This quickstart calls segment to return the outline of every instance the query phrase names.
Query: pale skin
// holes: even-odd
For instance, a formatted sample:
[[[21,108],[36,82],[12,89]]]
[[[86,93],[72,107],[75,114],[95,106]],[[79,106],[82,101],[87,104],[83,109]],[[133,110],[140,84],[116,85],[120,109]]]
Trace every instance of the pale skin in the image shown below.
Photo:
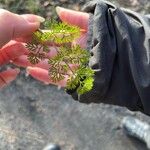
[[[3,9],[0,9],[0,66],[6,65],[8,63],[12,60],[13,60],[26,53],[27,51],[24,46],[24,44],[20,41],[26,41],[30,39],[33,32],[39,28],[40,24],[40,22],[44,21],[44,19],[38,16],[30,14],[23,15],[19,15],[15,14]],[[20,70],[15,68],[16,69],[10,69],[0,72],[0,88],[4,87],[5,86],[15,79],[17,75],[18,75]]]
[[[14,64],[18,66],[27,67],[27,71],[29,75],[30,75],[34,78],[41,81],[42,82],[46,84],[53,84],[64,87],[66,86],[66,80],[67,78],[62,81],[57,83],[53,83],[50,78],[48,74],[48,69],[49,67],[48,60],[45,60],[36,65],[33,65],[28,61],[27,56],[26,54],[22,55],[14,60],[13,61]],[[80,44],[81,47],[85,48],[86,46],[87,36],[88,24],[89,18],[89,14],[87,13],[75,11],[59,7],[57,7],[56,10],[58,15],[63,22],[67,22],[67,23],[78,26],[81,30],[85,30],[84,31],[81,36],[76,42],[76,43]],[[56,55],[56,51],[54,50],[50,50],[52,51],[48,54],[50,58],[51,57],[54,55]]]
[[[28,51],[25,47],[24,43],[30,40],[31,38],[32,33],[38,29],[40,25],[40,22],[44,21],[44,19],[39,17],[40,16],[32,15],[18,15],[2,9],[0,9],[0,23],[1,21],[0,28],[0,65],[6,65],[10,60],[14,64],[20,67],[27,67],[27,71],[29,75],[30,75],[36,79],[42,81],[43,83],[50,84],[55,84],[64,87],[66,84],[66,79],[58,83],[53,83],[50,78],[48,74],[48,70],[49,66],[48,64],[48,60],[44,60],[38,64],[37,65],[33,65],[28,61],[27,57]],[[81,36],[76,42],[82,46],[84,48],[86,47],[86,43],[88,26],[89,16],[87,13],[75,11],[58,7],[56,9],[58,15],[62,21],[80,27],[84,32]],[[15,79],[19,73],[19,69],[18,68],[16,69],[9,69],[0,73],[0,88],[4,87],[5,86]],[[50,58],[51,57],[56,54],[56,50],[52,50],[49,54]]]

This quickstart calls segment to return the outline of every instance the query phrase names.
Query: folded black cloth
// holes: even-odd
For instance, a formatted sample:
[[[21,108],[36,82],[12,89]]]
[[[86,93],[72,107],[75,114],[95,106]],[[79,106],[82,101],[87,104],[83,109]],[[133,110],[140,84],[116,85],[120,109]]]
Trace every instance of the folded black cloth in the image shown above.
[[[72,91],[71,94],[74,99],[84,103],[104,103],[117,105],[121,106],[125,106],[131,110],[137,110],[141,111],[146,114],[150,115],[150,19],[149,15],[142,15],[132,11],[124,9],[118,8],[112,4],[108,2],[99,0],[91,1],[85,5],[84,10],[90,14],[89,29],[88,37],[87,48],[92,54],[89,62],[90,67],[95,70],[95,77],[94,85],[93,89],[89,92],[85,94],[81,95],[77,95],[76,91]]]

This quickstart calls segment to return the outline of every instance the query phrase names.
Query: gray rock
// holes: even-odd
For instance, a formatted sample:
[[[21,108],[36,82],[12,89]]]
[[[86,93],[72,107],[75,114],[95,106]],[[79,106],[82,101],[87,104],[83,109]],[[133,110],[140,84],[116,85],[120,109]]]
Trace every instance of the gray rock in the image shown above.
[[[50,144],[43,149],[44,150],[61,150],[60,146],[56,144]]]
[[[0,150],[42,150],[45,145],[50,142],[59,144],[63,150],[145,150],[147,149],[145,145],[139,141],[128,137],[122,132],[120,125],[122,118],[127,115],[134,116],[150,123],[149,117],[137,112],[135,113],[128,111],[127,109],[115,106],[99,104],[92,104],[88,105],[79,103],[75,101],[61,89],[62,90],[58,90],[56,86],[51,86],[53,85],[46,86],[30,77],[26,77],[23,69],[16,81],[6,88],[1,90],[0,95]],[[143,13],[145,13],[143,8],[149,6],[149,0],[137,0],[139,4],[136,4],[136,6],[130,5],[132,1],[116,0],[115,2],[122,2],[121,6],[126,7],[132,8],[133,10],[137,10]],[[73,8],[74,3],[78,4],[79,0],[74,1],[69,1],[62,6],[68,6]],[[90,1],[88,0],[82,0],[82,6],[85,1]]]

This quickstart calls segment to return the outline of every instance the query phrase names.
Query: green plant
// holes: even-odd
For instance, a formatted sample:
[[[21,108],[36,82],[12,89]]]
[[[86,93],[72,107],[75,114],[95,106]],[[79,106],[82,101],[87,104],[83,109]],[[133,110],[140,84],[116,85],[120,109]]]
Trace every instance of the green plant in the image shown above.
[[[27,43],[26,47],[28,48],[30,53],[29,53],[28,57],[29,61],[33,64],[37,64],[38,63],[42,60],[46,58],[50,59],[49,60],[48,62],[50,66],[49,73],[51,80],[56,83],[66,78],[67,75],[67,81],[66,90],[72,90],[76,89],[78,94],[80,95],[85,93],[91,90],[93,86],[94,77],[94,71],[87,65],[89,60],[90,55],[88,51],[82,48],[78,45],[72,45],[71,43],[75,40],[80,36],[80,30],[78,27],[64,23],[58,22],[52,20],[45,23],[46,30],[39,30],[33,33],[33,38],[31,42]],[[51,58],[47,58],[47,53],[51,50],[48,45],[52,45],[51,46],[56,49],[57,55]]]

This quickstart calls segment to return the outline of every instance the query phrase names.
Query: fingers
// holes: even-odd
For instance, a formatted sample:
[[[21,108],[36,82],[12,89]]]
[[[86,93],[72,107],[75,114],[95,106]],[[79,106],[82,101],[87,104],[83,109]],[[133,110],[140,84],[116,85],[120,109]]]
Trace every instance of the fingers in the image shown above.
[[[25,55],[20,56],[15,59],[13,59],[12,63],[18,66],[23,67],[31,66],[35,67],[39,67],[45,69],[47,69],[48,70],[50,66],[48,63],[48,59],[45,59],[41,61],[37,64],[35,65],[31,64],[29,60],[28,59],[28,55],[27,57],[28,53],[29,52],[25,52]],[[51,52],[47,53],[47,58],[49,58],[49,59],[57,55],[57,53],[56,48],[52,47],[50,47],[50,51]]]
[[[10,69],[5,71],[4,71],[0,73],[0,88],[2,88],[11,82],[15,79],[16,79],[16,78],[20,71],[19,69]]]
[[[77,45],[77,44],[81,46],[81,48],[87,48],[87,33],[85,33],[81,35],[80,38],[79,38],[72,43],[72,45]]]
[[[10,12],[3,9],[0,9],[0,41],[0,47],[1,47],[12,39],[13,39],[29,35],[33,34],[31,33],[33,32],[39,28],[40,22],[44,21],[44,18],[42,21],[42,18],[38,16],[34,15],[18,15]]]
[[[52,81],[49,75],[48,70],[37,67],[27,67],[27,71],[29,75],[30,75],[34,78],[45,83],[46,84],[53,84],[58,85],[62,87],[65,87],[66,85],[67,79],[67,75],[65,79],[60,81],[61,82],[56,83],[52,82]]]
[[[26,20],[30,22],[30,23],[41,22],[41,23],[45,21],[45,19],[43,17],[32,14],[24,14],[19,16],[23,17],[25,20]]]
[[[13,61],[12,63],[20,67],[29,67],[27,66],[37,67],[48,70],[49,68],[48,59],[46,59],[42,61],[41,60],[38,64],[34,65],[30,63],[27,57],[27,55],[23,55],[19,57],[14,60]]]
[[[61,7],[56,7],[56,11],[58,15],[63,22],[66,22],[70,24],[78,26],[82,29],[88,30],[86,29],[88,29],[89,15],[88,13],[75,11],[73,10],[66,9]]]
[[[16,20],[17,22],[15,26],[14,27],[14,31],[15,31],[13,35],[13,38],[15,38],[29,35],[33,32],[39,28],[40,22],[44,22],[44,18],[43,18],[39,16],[34,15],[30,14],[32,15],[26,14],[28,15],[17,15],[17,19]]]
[[[2,65],[7,63],[11,60],[12,60],[22,55],[27,52],[27,50],[22,43],[14,41],[10,41],[10,42],[0,49],[0,65]]]

